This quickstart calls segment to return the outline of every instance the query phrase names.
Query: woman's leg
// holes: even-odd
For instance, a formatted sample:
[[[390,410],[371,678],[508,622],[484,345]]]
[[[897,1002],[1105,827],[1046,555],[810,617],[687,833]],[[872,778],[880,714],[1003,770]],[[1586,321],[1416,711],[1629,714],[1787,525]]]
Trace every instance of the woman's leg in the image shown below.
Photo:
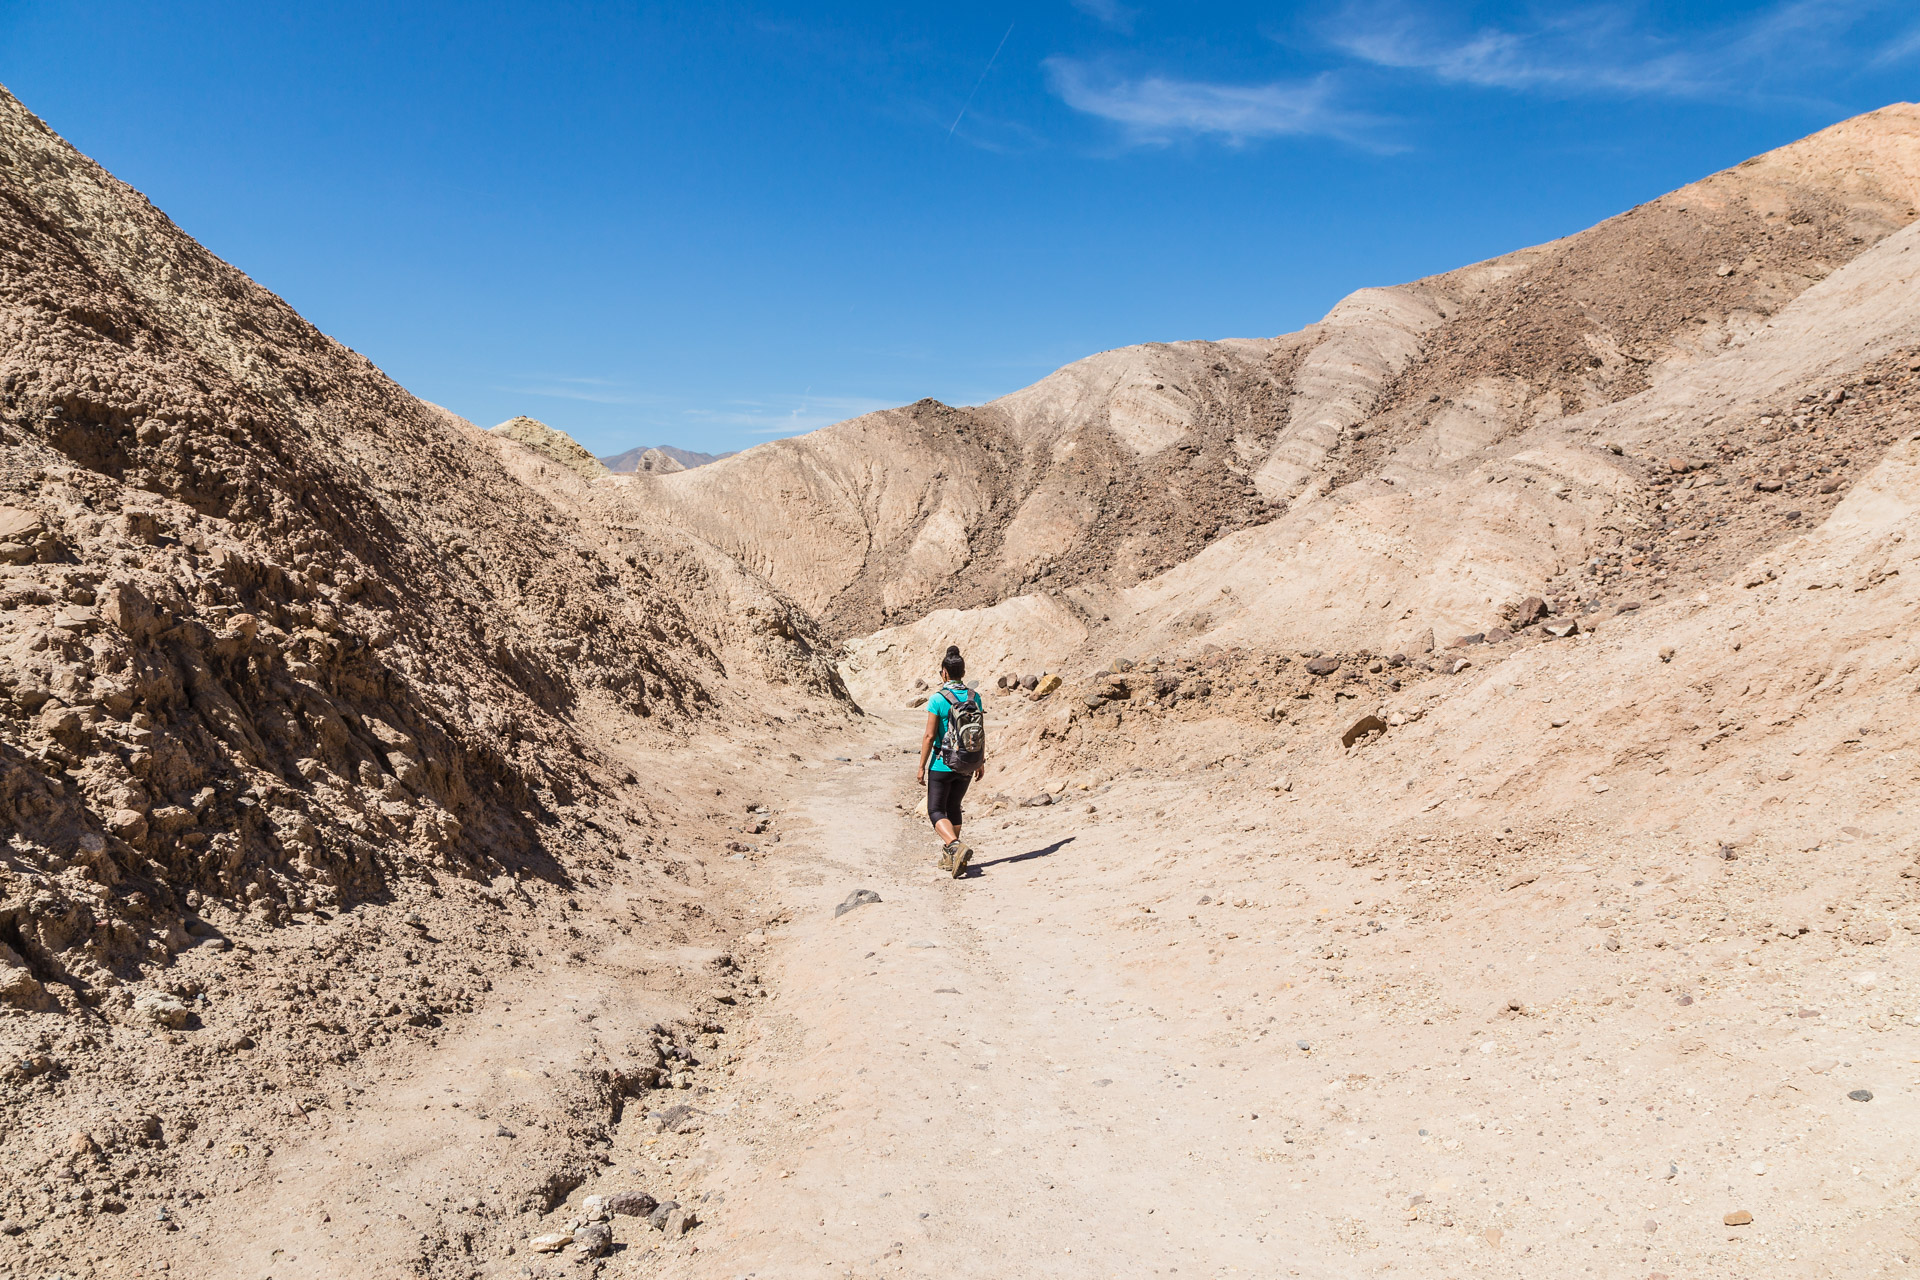
[[[930,770],[927,775],[928,803],[928,816],[943,845],[951,844],[957,837],[956,822],[959,813],[957,799],[953,793],[953,781],[961,776],[947,772]]]
[[[953,832],[953,852],[948,867],[956,879],[964,873],[972,855],[972,851],[958,835],[963,821],[962,804],[971,779],[971,774],[955,773],[952,778],[946,812]]]

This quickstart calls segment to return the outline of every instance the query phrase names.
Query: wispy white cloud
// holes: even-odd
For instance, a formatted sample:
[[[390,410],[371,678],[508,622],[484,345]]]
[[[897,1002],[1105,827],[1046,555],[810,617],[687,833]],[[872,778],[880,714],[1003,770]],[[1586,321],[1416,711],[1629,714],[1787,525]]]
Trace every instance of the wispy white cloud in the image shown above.
[[[1879,67],[1889,66],[1912,59],[1920,58],[1920,22],[1890,41],[1872,58],[1872,65]]]
[[[1315,135],[1358,141],[1371,122],[1335,107],[1332,77],[1324,75],[1302,81],[1244,85],[1180,79],[1157,75],[1131,78],[1109,74],[1075,60],[1056,57],[1045,62],[1054,92],[1073,109],[1116,123],[1135,144],[1166,144],[1183,138],[1214,137],[1236,145],[1262,138]]]
[[[1129,34],[1138,11],[1122,5],[1115,0],[1070,0],[1073,7],[1111,29]]]
[[[1783,89],[1812,70],[1826,71],[1839,57],[1857,58],[1845,36],[1855,25],[1885,13],[1892,0],[1789,0],[1735,22],[1684,33],[1655,30],[1643,24],[1638,6],[1602,4],[1552,10],[1532,23],[1465,29],[1433,11],[1398,0],[1360,0],[1343,6],[1322,28],[1331,45],[1352,57],[1379,67],[1423,72],[1444,83],[1554,94],[1689,97],[1749,94],[1758,82]],[[1762,81],[1761,72],[1780,70]]]

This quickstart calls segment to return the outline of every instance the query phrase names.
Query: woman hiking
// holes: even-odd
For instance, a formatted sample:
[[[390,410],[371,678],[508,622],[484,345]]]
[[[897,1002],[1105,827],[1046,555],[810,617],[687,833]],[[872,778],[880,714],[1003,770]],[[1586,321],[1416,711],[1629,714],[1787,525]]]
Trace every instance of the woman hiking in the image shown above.
[[[941,663],[942,684],[926,703],[927,716],[919,755],[918,781],[927,787],[928,816],[944,847],[938,864],[956,879],[962,875],[973,853],[960,837],[963,799],[970,782],[984,774],[986,762],[984,712],[978,692],[964,685],[965,662],[957,646],[949,646]]]

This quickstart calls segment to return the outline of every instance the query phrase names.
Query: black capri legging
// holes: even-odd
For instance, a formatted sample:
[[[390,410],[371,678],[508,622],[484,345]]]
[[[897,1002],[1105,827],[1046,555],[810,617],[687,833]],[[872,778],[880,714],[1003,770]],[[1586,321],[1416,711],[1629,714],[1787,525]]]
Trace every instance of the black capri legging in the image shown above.
[[[950,822],[957,831],[962,825],[962,801],[972,779],[972,774],[930,770],[927,775],[928,813],[930,822],[937,823],[944,818]]]

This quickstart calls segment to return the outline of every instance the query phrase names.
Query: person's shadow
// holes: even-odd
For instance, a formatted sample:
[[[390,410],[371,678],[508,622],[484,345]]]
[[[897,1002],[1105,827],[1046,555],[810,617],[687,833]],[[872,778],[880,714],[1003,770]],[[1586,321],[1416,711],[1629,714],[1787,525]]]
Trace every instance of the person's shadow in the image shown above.
[[[969,878],[979,875],[987,867],[1016,863],[1050,856],[1077,838],[1070,836],[1061,839],[1046,847],[984,862],[970,864],[963,878]]]

